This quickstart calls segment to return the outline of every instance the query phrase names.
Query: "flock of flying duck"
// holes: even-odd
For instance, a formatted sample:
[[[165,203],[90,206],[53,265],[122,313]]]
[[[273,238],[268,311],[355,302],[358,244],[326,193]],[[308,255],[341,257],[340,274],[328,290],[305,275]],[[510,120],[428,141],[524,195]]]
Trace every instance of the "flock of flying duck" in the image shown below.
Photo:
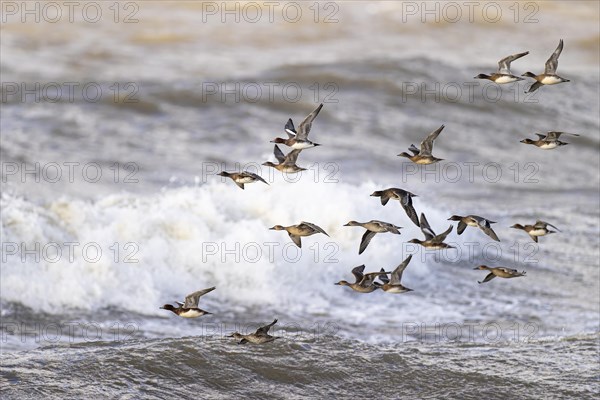
[[[321,104],[302,121],[296,130],[291,118],[285,125],[286,138],[276,138],[270,142],[274,144],[274,155],[278,164],[268,161],[261,165],[274,168],[283,173],[295,173],[307,170],[296,165],[300,151],[320,145],[308,139],[312,124],[324,105]],[[423,212],[419,217],[413,206],[412,198],[417,195],[399,188],[390,188],[374,192],[370,196],[379,197],[383,207],[391,200],[398,200],[410,220],[421,229],[425,240],[413,239],[408,242],[418,244],[428,249],[435,250],[454,248],[444,241],[453,229],[452,224],[441,234],[435,234]],[[382,268],[379,272],[364,273],[365,264],[350,270],[355,279],[353,283],[341,279],[336,285],[346,286],[359,293],[370,293],[376,290],[397,294],[412,291],[401,283],[403,273],[413,258],[410,254],[403,262],[392,271],[386,271]],[[525,92],[530,93],[545,85],[551,85],[570,81],[556,74],[558,59],[563,49],[563,39],[545,64],[545,73],[536,75],[528,71],[522,75],[536,80]],[[432,155],[434,142],[446,126],[442,125],[423,140],[418,149],[413,143],[407,150],[411,153],[403,152],[397,155],[406,158],[416,164],[429,165],[443,160]],[[376,234],[385,232],[399,235],[401,227],[387,222],[376,220],[365,222],[352,221],[343,226],[363,227],[365,231],[360,242],[358,254],[362,254]],[[182,318],[194,318],[211,313],[197,307],[200,297],[214,290],[215,286],[188,295],[183,302],[177,302],[177,307],[167,304],[159,308],[171,311]],[[462,216],[454,215],[447,220],[458,222],[457,232],[460,236],[468,226],[477,228],[496,242],[500,240],[490,225],[497,222],[475,215]],[[510,69],[512,62],[530,53],[524,52],[506,57],[499,61],[498,71],[490,75],[480,74],[474,78],[490,80],[498,84],[506,84],[524,79],[513,74]],[[279,231],[286,231],[294,244],[302,248],[301,238],[317,234],[329,235],[320,227],[313,223],[303,221],[298,224],[288,226],[276,225],[268,229]],[[544,134],[536,133],[538,140],[524,139],[520,143],[531,144],[545,150],[553,149],[568,144],[559,140],[560,136],[565,134],[579,136],[571,133],[551,131]],[[256,332],[244,335],[237,332],[228,336],[239,340],[239,344],[250,342],[258,344],[273,341],[279,337],[269,335],[270,328],[278,322],[276,318],[271,324],[260,327]],[[539,220],[530,225],[515,224],[510,227],[525,231],[536,244],[539,237],[554,233],[548,226],[560,231],[552,224]],[[489,272],[480,283],[488,282],[496,277],[511,278],[524,276],[526,272],[504,267],[489,267],[481,264],[474,270],[484,270]],[[260,175],[247,171],[231,173],[224,171],[218,174],[231,179],[241,190],[247,184],[259,181],[268,184]],[[285,156],[277,144],[285,145],[293,149]]]

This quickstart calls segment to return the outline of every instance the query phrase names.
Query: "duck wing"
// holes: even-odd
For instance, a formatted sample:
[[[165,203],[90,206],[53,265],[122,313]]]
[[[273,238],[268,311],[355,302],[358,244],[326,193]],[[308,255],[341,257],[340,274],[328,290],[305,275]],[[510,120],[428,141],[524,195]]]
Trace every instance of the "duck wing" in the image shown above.
[[[296,133],[296,130],[293,123],[292,119],[290,118],[286,124],[285,127],[285,131],[287,134],[289,138],[291,138],[295,137]]]
[[[412,255],[410,255],[392,272],[391,277],[391,283],[394,284],[399,284],[401,283],[402,275],[404,271],[410,262],[412,258]]]
[[[563,49],[564,44],[562,39],[560,39],[558,46],[554,52],[546,62],[545,65],[545,74],[554,75],[556,72],[558,65],[558,59]]]
[[[272,323],[258,328],[256,332],[256,335],[267,335],[271,327],[275,325],[278,321],[279,320],[275,319],[274,320]]]
[[[365,267],[364,263],[363,265],[353,268],[351,272],[354,275],[355,279],[355,283],[359,283],[363,278],[364,276],[363,274]]]
[[[308,222],[303,221],[302,220],[301,225],[304,225],[310,228],[314,231],[316,232],[326,234],[324,235],[329,236],[322,228],[315,224]]]
[[[421,143],[420,155],[424,156],[429,155],[430,157],[432,153],[434,140],[436,139],[444,128],[446,126],[442,125],[441,127],[434,131],[429,134]]]
[[[322,102],[316,109],[312,112],[302,121],[298,127],[298,130],[296,136],[296,140],[306,140],[310,131],[313,121],[319,113],[323,106]]]
[[[500,60],[498,64],[498,71],[501,75],[502,74],[512,75],[512,72],[510,70],[511,63],[516,60],[524,56],[529,54],[529,51],[526,51],[526,52],[514,54],[506,57]]]
[[[453,227],[451,224],[448,229],[444,232],[432,238],[431,241],[435,243],[442,243],[450,232],[452,231]]]
[[[197,308],[200,297],[214,290],[215,290],[216,287],[213,287],[199,291],[197,291],[185,297],[185,301],[183,307],[184,308]]]
[[[375,236],[377,232],[366,230],[362,237],[361,242],[359,248],[359,255],[363,253],[374,236]]]
[[[420,227],[422,232],[427,240],[432,240],[435,236],[435,234],[431,228],[424,214],[425,213],[421,213],[420,222]]]

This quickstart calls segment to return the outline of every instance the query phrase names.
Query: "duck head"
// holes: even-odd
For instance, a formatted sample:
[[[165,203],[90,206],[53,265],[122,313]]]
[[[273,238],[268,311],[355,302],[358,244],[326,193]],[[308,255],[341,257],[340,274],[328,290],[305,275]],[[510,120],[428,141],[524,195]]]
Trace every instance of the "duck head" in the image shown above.
[[[521,75],[521,76],[533,78],[536,78],[536,75],[531,72],[525,72],[525,73]]]
[[[463,217],[456,215],[454,215],[447,219],[449,220],[454,221],[461,221]]]
[[[491,75],[489,75],[481,73],[474,77],[474,79],[486,79],[490,80],[491,79]]]
[[[356,221],[352,220],[342,226],[361,226],[359,225],[361,224]]]
[[[268,229],[270,230],[274,230],[278,231],[285,230],[285,229],[286,228],[281,225],[276,225]]]
[[[485,265],[480,265],[476,267],[475,266],[474,270],[489,270],[489,267]]]

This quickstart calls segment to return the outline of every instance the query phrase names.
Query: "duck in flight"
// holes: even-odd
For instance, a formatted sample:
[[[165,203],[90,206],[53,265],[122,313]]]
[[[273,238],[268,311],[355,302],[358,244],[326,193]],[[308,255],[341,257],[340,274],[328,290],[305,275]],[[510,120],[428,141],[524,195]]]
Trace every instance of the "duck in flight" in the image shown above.
[[[570,80],[563,78],[556,74],[556,72],[558,65],[558,59],[563,49],[564,44],[562,39],[560,39],[558,46],[554,52],[546,62],[545,65],[545,72],[542,74],[536,75],[530,72],[527,72],[522,75],[528,77],[535,79],[536,82],[533,83],[526,92],[527,93],[533,92],[543,85],[551,85],[558,84],[564,82],[569,82]]]
[[[454,247],[443,242],[448,234],[452,231],[453,227],[451,224],[445,232],[438,235],[435,234],[431,228],[424,214],[425,213],[421,213],[420,222],[420,228],[424,235],[426,240],[422,241],[418,239],[413,239],[408,242],[410,243],[419,244],[424,247],[431,249],[437,250],[450,248],[454,248]]]
[[[419,226],[419,222],[417,214],[412,204],[412,197],[419,197],[412,193],[399,188],[388,188],[388,189],[373,192],[370,196],[376,197],[380,197],[381,203],[384,207],[390,199],[398,200],[405,211],[407,215],[416,226]]]
[[[502,267],[496,267],[492,268],[484,265],[479,266],[474,268],[474,270],[486,270],[490,272],[484,279],[483,281],[478,281],[479,285],[480,284],[487,282],[497,277],[506,278],[513,278],[522,276],[526,275],[526,271],[520,272],[515,269],[513,269]]]
[[[315,235],[313,234],[321,233],[329,236],[323,229],[316,225],[311,223],[302,221],[300,224],[288,226],[276,225],[268,229],[273,230],[280,231],[284,230],[288,232],[289,236],[296,245],[301,249],[301,237]]]
[[[453,215],[447,220],[455,221],[459,221],[457,229],[458,236],[463,233],[467,226],[476,227],[483,231],[487,235],[494,240],[499,242],[500,241],[496,234],[491,227],[491,224],[497,223],[475,215],[461,216]]]
[[[361,265],[352,269],[351,271],[355,278],[355,283],[350,283],[344,280],[338,281],[335,285],[347,286],[356,291],[362,293],[370,293],[380,288],[383,285],[374,282],[377,277],[382,275],[386,275],[391,272],[380,271],[382,272],[375,272],[364,274],[365,265]]]
[[[473,78],[478,79],[486,79],[494,82],[498,84],[504,84],[522,80],[525,79],[520,77],[513,75],[510,69],[511,63],[516,60],[530,53],[527,50],[526,52],[516,54],[508,56],[500,60],[498,64],[498,71],[490,75],[484,74],[480,74]]]
[[[401,285],[402,274],[412,259],[412,255],[409,255],[391,274],[389,280],[386,275],[379,275],[379,280],[383,283],[380,288],[387,293],[392,293],[396,294],[405,293],[414,290]],[[384,269],[381,269],[380,273],[385,273]]]
[[[171,311],[181,317],[186,318],[195,318],[204,315],[212,313],[206,311],[198,308],[199,299],[204,295],[214,290],[215,290],[215,286],[210,288],[206,289],[195,292],[186,296],[184,302],[177,302],[178,307],[174,307],[170,304],[166,304],[159,308]]]
[[[413,155],[403,152],[397,155],[399,156],[407,158],[413,162],[413,163],[426,165],[435,163],[440,161],[444,159],[437,158],[432,155],[434,140],[439,136],[440,132],[444,129],[445,125],[432,132],[421,142],[420,146],[420,150],[415,147],[412,143],[409,149],[413,154]]]
[[[550,131],[545,134],[535,133],[538,137],[538,140],[534,140],[527,138],[520,141],[521,143],[534,145],[539,148],[545,150],[550,150],[562,146],[570,144],[559,140],[559,137],[564,134],[574,136],[579,136],[578,134],[554,131]]]
[[[551,224],[543,221],[538,220],[532,225],[526,225],[516,224],[510,227],[512,228],[519,229],[524,231],[529,234],[533,241],[537,243],[538,241],[538,237],[543,236],[554,233],[557,231],[552,231],[547,228],[549,226],[559,231],[561,231],[558,228]]]
[[[308,135],[310,132],[313,121],[319,113],[323,106],[321,103],[317,108],[306,117],[300,124],[297,131],[294,127],[292,119],[290,118],[285,126],[285,131],[288,135],[288,139],[276,138],[270,142],[272,143],[284,144],[295,150],[301,150],[321,145],[308,140]]]
[[[362,223],[355,221],[350,221],[343,226],[359,226],[367,229],[363,236],[359,248],[359,255],[362,254],[367,247],[373,237],[378,233],[390,232],[391,233],[400,235],[400,231],[401,227],[385,222],[377,220],[370,220],[372,221]]]
[[[268,185],[268,183],[260,176],[254,173],[248,172],[246,171],[238,173],[230,173],[225,171],[221,171],[218,175],[232,179],[235,184],[243,190],[244,188],[244,184],[260,181]]]
[[[276,144],[274,147],[274,155],[278,162],[278,164],[268,161],[261,165],[274,168],[281,172],[288,173],[295,173],[306,170],[305,168],[302,168],[296,165],[296,162],[299,154],[302,150],[297,149],[292,151],[285,156],[278,146]]]
[[[249,342],[255,344],[261,344],[274,341],[275,339],[282,338],[277,336],[273,336],[268,333],[271,327],[275,325],[278,321],[276,318],[272,323],[261,327],[257,329],[255,333],[244,335],[237,332],[227,336],[232,337],[239,341],[238,344],[244,344]]]

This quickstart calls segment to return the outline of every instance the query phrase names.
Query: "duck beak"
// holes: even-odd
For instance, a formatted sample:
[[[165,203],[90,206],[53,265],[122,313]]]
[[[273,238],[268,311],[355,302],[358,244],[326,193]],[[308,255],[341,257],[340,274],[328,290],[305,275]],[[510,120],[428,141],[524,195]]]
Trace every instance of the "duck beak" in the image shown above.
[[[314,143],[313,142],[314,147],[320,146],[322,144]]]

